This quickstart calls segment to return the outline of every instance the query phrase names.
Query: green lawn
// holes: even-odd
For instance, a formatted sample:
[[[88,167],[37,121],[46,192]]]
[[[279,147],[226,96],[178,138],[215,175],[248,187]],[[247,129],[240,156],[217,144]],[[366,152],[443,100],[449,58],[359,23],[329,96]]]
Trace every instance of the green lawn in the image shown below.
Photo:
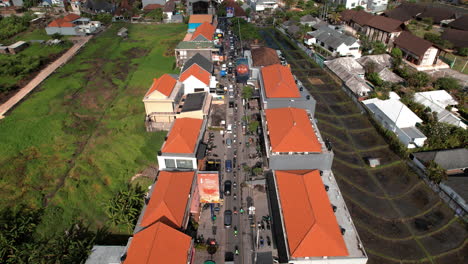
[[[44,217],[39,227],[39,234],[49,234],[62,230],[76,219],[85,219],[95,228],[105,224],[106,217],[103,211],[106,202],[136,174],[151,164],[156,163],[156,155],[164,139],[165,133],[146,133],[144,126],[144,107],[141,101],[153,78],[165,73],[177,72],[173,67],[175,60],[173,56],[164,56],[168,49],[168,44],[182,39],[186,28],[186,24],[150,25],[127,24],[130,39],[124,41],[115,34],[122,25],[114,24],[112,28],[90,41],[80,53],[51,77],[0,123],[0,166],[2,173],[0,180],[0,203],[2,207],[15,206],[21,203],[38,208],[46,204]]]
[[[37,43],[33,43],[26,49],[15,55],[9,54],[0,54],[0,92],[2,87],[6,87],[17,86],[18,82],[25,78],[29,77],[33,73],[57,57],[61,53],[68,49],[73,45],[69,42],[66,42],[61,44],[52,46],[48,46]],[[21,40],[27,41],[32,40],[48,40],[51,38],[46,33],[44,29],[38,29],[21,33],[2,44],[11,44]],[[11,71],[13,66],[17,70]],[[30,62],[40,62],[41,63],[35,64]]]

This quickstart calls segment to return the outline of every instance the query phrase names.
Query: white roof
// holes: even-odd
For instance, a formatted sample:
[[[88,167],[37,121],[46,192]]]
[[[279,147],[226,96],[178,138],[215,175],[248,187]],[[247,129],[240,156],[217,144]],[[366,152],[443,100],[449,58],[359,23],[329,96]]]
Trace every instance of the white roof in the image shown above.
[[[443,90],[437,90],[433,91],[421,92],[415,93],[414,98],[416,102],[422,101],[425,99],[429,100],[443,108],[445,108],[449,105],[458,105],[458,103],[447,91]]]
[[[381,112],[392,122],[399,128],[408,127],[414,126],[417,123],[422,123],[422,120],[405,105],[397,99],[381,100],[377,98],[365,100],[363,102],[371,111],[375,112],[376,109]]]

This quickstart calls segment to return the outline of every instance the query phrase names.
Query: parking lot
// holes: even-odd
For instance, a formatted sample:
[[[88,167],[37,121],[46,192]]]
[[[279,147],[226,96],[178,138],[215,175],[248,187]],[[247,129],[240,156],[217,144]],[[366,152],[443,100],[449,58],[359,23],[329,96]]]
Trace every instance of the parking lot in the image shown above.
[[[454,216],[453,212],[411,171],[403,160],[391,151],[385,141],[377,132],[367,118],[337,84],[320,68],[279,33],[272,29],[263,29],[261,33],[267,45],[273,48],[280,48],[292,67],[292,71],[317,100],[316,117],[322,137],[331,139],[335,156],[333,167],[334,173],[369,257],[369,264],[394,263],[468,263],[468,234],[466,225]],[[381,158],[382,166],[370,169],[366,162],[367,157]]]

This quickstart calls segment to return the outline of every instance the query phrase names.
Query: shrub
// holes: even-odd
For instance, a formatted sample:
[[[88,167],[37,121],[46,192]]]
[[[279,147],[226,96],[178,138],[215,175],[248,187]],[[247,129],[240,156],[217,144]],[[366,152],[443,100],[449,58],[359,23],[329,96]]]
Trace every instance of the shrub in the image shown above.
[[[436,89],[441,89],[449,91],[452,90],[459,90],[461,87],[458,81],[455,79],[451,77],[444,77],[437,79],[434,85]]]
[[[370,82],[377,86],[381,86],[383,85],[383,81],[378,74],[379,73],[373,72],[372,72],[368,74],[367,73],[366,77]]]
[[[408,80],[407,80],[410,86],[412,86],[416,88],[420,88],[425,86],[429,83],[430,79],[429,75],[424,72],[418,72],[409,76],[408,75]]]
[[[457,50],[457,54],[460,56],[468,56],[468,48],[466,47],[462,47],[464,48],[458,48]]]

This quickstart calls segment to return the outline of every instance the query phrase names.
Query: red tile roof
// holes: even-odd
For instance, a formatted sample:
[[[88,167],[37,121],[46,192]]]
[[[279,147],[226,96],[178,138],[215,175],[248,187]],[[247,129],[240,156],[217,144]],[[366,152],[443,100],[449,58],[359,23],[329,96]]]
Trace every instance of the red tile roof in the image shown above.
[[[147,207],[140,226],[148,226],[158,221],[160,221],[175,228],[183,228],[183,224],[188,201],[188,195],[190,194],[195,172],[178,172],[160,171],[154,189],[153,194]]]
[[[179,80],[182,82],[183,82],[189,78],[190,76],[194,76],[195,77],[202,82],[208,86],[210,82],[210,73],[196,64],[193,64],[192,66],[183,72],[180,76]]]
[[[321,145],[316,135],[313,127],[307,113],[304,109],[292,108],[279,108],[275,109],[269,109],[265,110],[266,119],[272,152],[321,152]]]
[[[148,91],[145,96],[147,96],[151,95],[154,91],[158,91],[164,95],[169,97],[171,94],[177,82],[175,78],[168,74],[164,74],[159,78],[157,78],[153,79],[153,83],[149,90]]]
[[[48,27],[73,27],[75,26],[72,22],[80,18],[82,18],[81,17],[75,14],[68,14],[62,18],[58,18],[54,20],[50,23],[49,22]]]
[[[70,14],[69,14],[64,17],[63,16],[64,21],[71,22],[80,18],[81,18],[80,16],[72,13]]]
[[[124,264],[157,264],[161,263],[182,264],[188,263],[189,250],[191,249],[191,237],[160,222],[158,222],[143,230],[134,235],[129,248],[127,254]]]
[[[261,69],[265,92],[267,98],[297,98],[301,96],[298,88],[296,85],[295,80],[291,72],[289,67],[277,64],[267,66]]]
[[[201,130],[203,121],[202,119],[188,118],[177,118],[174,123],[168,135],[167,139],[162,148],[160,152],[167,153],[194,153],[196,150],[197,142],[199,134],[203,132]]]
[[[337,222],[318,170],[297,170],[295,171],[275,171],[278,192],[290,254],[290,256],[295,258],[333,256],[347,256],[348,252]]]
[[[204,23],[197,27],[191,38],[192,41],[196,39],[197,37],[202,36],[208,40],[212,41],[213,40],[213,36],[215,32],[216,29],[215,26],[214,26],[207,22],[204,22]]]
[[[213,15],[205,14],[194,14],[196,15],[191,15],[189,19],[189,24],[194,23],[202,23],[206,22],[211,23],[213,22]]]

